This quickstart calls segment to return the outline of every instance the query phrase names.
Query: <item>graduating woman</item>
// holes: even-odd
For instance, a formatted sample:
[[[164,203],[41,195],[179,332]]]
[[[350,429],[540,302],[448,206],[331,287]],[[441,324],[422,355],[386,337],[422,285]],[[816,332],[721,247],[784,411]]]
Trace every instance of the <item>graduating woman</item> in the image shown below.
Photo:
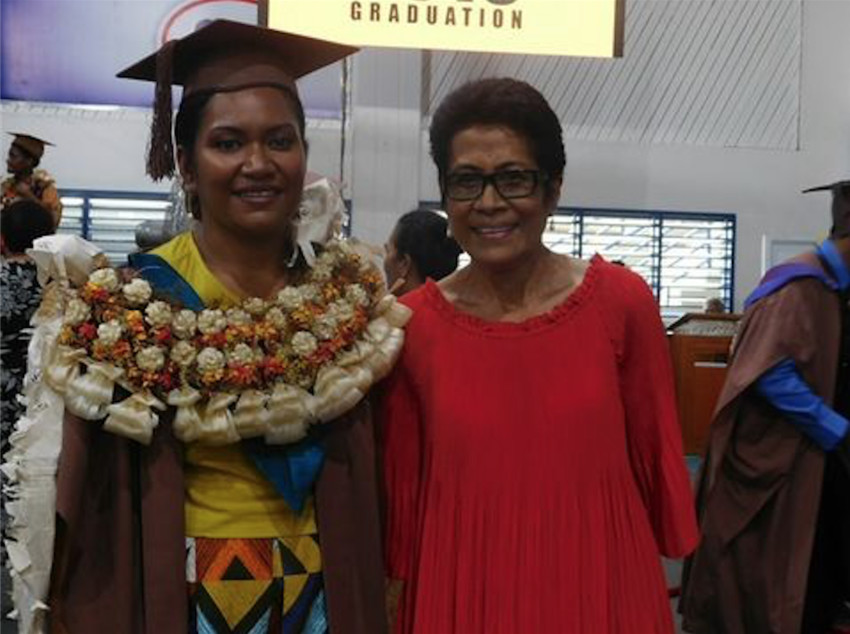
[[[184,87],[175,127],[176,157],[196,226],[151,253],[134,255],[129,270],[97,269],[75,284],[80,258],[65,256],[68,288],[50,294],[62,317],[55,338],[44,338],[44,386],[64,400],[64,424],[58,465],[55,544],[47,601],[50,630],[69,633],[296,632],[377,633],[385,629],[373,434],[364,392],[389,369],[400,348],[408,312],[387,295],[380,272],[346,243],[333,239],[323,244],[301,241],[298,222],[307,160],[304,113],[294,79],[354,52],[351,48],[218,20],[127,69],[121,76],[158,81],[148,172],[156,179],[173,173],[170,84]],[[22,542],[28,545],[26,527],[18,527]]]

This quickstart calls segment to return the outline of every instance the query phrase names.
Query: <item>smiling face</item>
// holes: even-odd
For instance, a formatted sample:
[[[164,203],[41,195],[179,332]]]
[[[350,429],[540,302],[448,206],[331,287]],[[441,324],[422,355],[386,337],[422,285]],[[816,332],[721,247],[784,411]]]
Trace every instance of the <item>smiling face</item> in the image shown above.
[[[31,171],[35,166],[35,160],[28,154],[14,143],[9,148],[7,159],[7,171],[11,174],[25,174]]]
[[[201,220],[206,230],[215,231],[243,240],[269,240],[286,239],[292,231],[292,220],[297,213],[306,172],[306,146],[299,130],[297,117],[290,97],[279,89],[263,87],[217,94],[210,99],[203,112],[194,149],[191,155],[182,147],[178,149],[178,160],[186,191],[197,196],[200,204]]]
[[[542,236],[548,216],[553,211],[559,197],[561,181],[549,181],[547,188],[541,182],[528,197],[505,199],[497,191],[492,183],[487,184],[479,197],[468,201],[457,201],[447,197],[447,210],[453,236],[475,263],[491,266],[510,266],[542,249]],[[449,178],[458,174],[490,174],[506,171],[539,169],[530,145],[525,137],[504,126],[477,125],[462,130],[453,137],[447,172]]]

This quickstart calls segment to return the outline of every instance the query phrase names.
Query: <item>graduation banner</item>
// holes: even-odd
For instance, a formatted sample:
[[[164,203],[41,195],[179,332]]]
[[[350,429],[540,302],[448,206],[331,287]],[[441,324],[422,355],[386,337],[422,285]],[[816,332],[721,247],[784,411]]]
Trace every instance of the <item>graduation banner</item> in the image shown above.
[[[221,19],[257,24],[257,0],[0,0],[0,99],[67,104],[150,107],[154,91],[148,83],[115,78],[117,71],[169,40],[186,36],[212,20]],[[335,64],[299,81],[299,89],[308,117],[338,119],[341,115],[340,86],[342,72],[341,65]]]
[[[348,45],[453,50],[485,52],[600,57],[617,57],[622,55],[624,0],[268,0],[261,10],[269,27],[292,33],[331,40]]]

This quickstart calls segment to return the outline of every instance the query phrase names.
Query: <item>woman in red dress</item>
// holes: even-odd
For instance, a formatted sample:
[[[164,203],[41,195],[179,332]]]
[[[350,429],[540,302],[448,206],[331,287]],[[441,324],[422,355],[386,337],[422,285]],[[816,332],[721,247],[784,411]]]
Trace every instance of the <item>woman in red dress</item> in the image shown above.
[[[666,633],[674,631],[660,556],[682,557],[694,547],[697,537],[691,493],[679,434],[669,356],[658,308],[649,288],[637,274],[595,256],[589,262],[553,253],[541,242],[545,226],[559,199],[565,162],[560,122],[541,94],[526,83],[508,79],[488,79],[465,85],[446,98],[433,117],[429,136],[452,233],[471,258],[471,264],[437,283],[430,281],[401,300],[414,310],[401,360],[388,382],[384,406],[384,465],[387,499],[386,552],[389,578],[404,583],[396,631],[408,634],[543,634]]]

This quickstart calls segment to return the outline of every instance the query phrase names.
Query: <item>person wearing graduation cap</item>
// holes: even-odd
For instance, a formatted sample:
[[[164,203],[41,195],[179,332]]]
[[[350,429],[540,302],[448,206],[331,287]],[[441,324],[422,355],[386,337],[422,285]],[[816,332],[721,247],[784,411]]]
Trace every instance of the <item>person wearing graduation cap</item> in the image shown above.
[[[57,227],[61,221],[62,207],[59,195],[53,178],[47,171],[37,168],[47,146],[52,146],[52,143],[28,134],[18,133],[9,133],[14,137],[8,152],[6,166],[10,176],[0,183],[0,208],[4,208],[13,201],[22,199],[35,200],[50,211],[54,220],[54,226]]]
[[[850,181],[805,190],[832,192],[832,227],[828,239],[813,251],[796,257],[769,270],[745,303],[745,311],[731,355],[727,377],[717,405],[699,483],[697,500],[702,541],[684,567],[681,609],[685,631],[706,634],[814,633],[843,631],[850,623],[850,425],[850,308]]]
[[[352,48],[220,19],[162,48],[118,76],[156,81],[156,99],[147,171],[156,179],[171,176],[175,168],[171,129],[171,84],[184,86],[175,126],[177,164],[196,222],[192,229],[151,252],[131,257],[130,271],[95,270],[68,308],[57,356],[68,355],[46,367],[44,380],[62,394],[66,409],[57,478],[55,544],[48,602],[50,631],[76,633],[289,632],[373,634],[387,630],[372,424],[364,394],[390,367],[400,351],[408,311],[387,294],[380,272],[345,241],[304,244],[298,220],[306,168],[305,119],[295,79],[355,52]],[[96,382],[113,400],[96,403],[88,388]],[[80,376],[77,364],[81,356],[90,370]]]

